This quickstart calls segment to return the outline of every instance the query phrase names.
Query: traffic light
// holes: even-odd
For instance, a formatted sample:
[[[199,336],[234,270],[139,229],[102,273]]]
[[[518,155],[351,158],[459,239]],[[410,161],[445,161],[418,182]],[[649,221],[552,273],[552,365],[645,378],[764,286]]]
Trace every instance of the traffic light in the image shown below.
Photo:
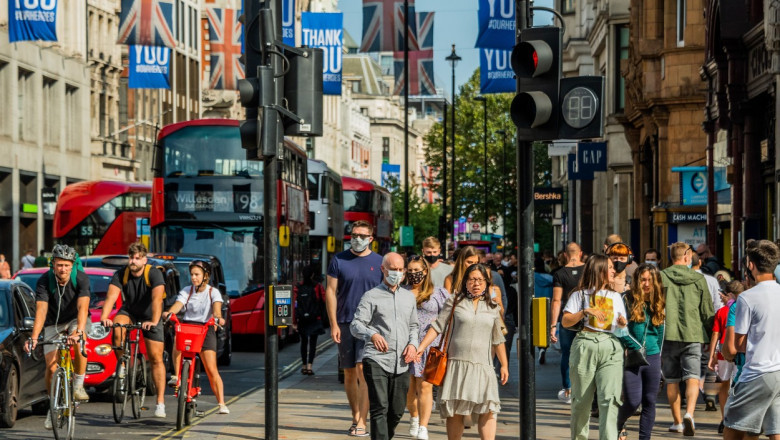
[[[284,94],[291,112],[297,116],[298,120],[291,118],[285,118],[283,122],[285,127],[285,134],[297,136],[323,136],[323,50],[318,48],[287,48],[286,53],[289,60],[289,68],[284,77]]]
[[[600,76],[579,76],[581,77],[562,78],[560,85],[560,100],[561,118],[559,122],[559,139],[590,139],[603,137],[603,99],[604,77]]]
[[[263,55],[260,44],[260,37],[257,31],[257,22],[259,15],[260,2],[245,0],[243,7],[243,14],[238,18],[242,25],[244,40],[243,51],[240,60],[244,65],[245,79],[239,80],[238,84],[240,100],[245,110],[246,119],[240,122],[240,130],[242,147],[246,149],[246,160],[255,160],[259,159],[258,150],[260,146],[260,137],[259,133],[260,125],[258,121],[258,109],[260,93],[260,84],[257,74],[257,69],[263,62]]]
[[[521,32],[521,42],[514,47],[511,56],[512,67],[518,79],[518,92],[511,104],[510,113],[513,121],[517,127],[517,134],[520,139],[529,141],[558,139],[559,103],[559,86],[561,74],[561,47],[562,33],[560,28],[554,27],[527,28]]]

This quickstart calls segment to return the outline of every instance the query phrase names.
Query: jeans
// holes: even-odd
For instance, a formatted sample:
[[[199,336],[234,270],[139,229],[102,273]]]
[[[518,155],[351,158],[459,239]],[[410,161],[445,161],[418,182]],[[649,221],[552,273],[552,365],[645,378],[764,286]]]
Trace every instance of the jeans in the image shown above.
[[[372,440],[388,440],[393,438],[396,429],[405,411],[407,393],[409,386],[409,375],[407,370],[398,374],[390,373],[383,370],[376,362],[369,358],[363,358],[363,371],[369,395],[371,428],[370,432]]]
[[[558,336],[561,349],[561,363],[560,367],[561,371],[562,385],[564,389],[571,389],[570,372],[570,359],[571,349],[574,339],[578,332],[571,331],[559,324]]]
[[[645,366],[624,369],[623,393],[624,401],[618,413],[617,427],[620,431],[641,403],[642,409],[639,424],[639,440],[650,440],[656,414],[656,404],[661,376],[661,357],[659,353],[647,357],[649,365]]]
[[[300,335],[300,349],[302,362],[304,365],[308,364],[312,364],[316,354],[316,351],[318,335],[315,334],[310,336]]]

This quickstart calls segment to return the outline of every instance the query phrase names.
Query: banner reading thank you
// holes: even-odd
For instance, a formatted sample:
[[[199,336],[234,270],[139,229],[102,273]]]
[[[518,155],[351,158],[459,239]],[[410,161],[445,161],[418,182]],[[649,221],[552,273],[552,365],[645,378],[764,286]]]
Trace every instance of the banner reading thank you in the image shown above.
[[[8,0],[9,42],[41,40],[39,41],[57,41],[56,30],[57,0]]]
[[[343,23],[343,13],[311,13],[303,12],[302,17],[302,46],[323,49],[323,93],[329,95],[341,95],[342,71]]]

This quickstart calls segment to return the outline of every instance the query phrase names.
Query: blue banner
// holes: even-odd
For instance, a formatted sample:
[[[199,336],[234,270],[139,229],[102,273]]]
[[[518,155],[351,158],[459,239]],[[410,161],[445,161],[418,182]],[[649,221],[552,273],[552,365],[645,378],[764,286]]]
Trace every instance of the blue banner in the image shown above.
[[[129,47],[129,75],[128,88],[153,89],[170,89],[169,73],[170,71],[170,49],[166,47],[156,46],[136,46],[134,45]]]
[[[708,183],[708,176],[707,167],[672,167],[671,172],[680,172],[680,200],[682,205],[687,206],[707,205]],[[722,177],[718,178],[718,173],[715,173],[716,180],[715,184],[716,188],[719,186],[723,187]]]
[[[478,36],[475,46],[479,48],[499,48],[510,49],[514,47],[515,43],[515,0],[479,0],[478,18],[479,22]]]
[[[381,169],[381,186],[390,189],[392,184],[392,187],[396,187],[400,184],[401,170],[400,165],[394,164],[383,163]]]
[[[577,158],[577,154],[568,154],[568,161],[567,165],[568,175],[568,180],[593,180],[594,176],[593,171],[589,169],[582,169],[579,164]]]
[[[482,94],[516,92],[516,82],[514,78],[514,73],[511,67],[511,50],[488,48],[479,48],[480,56],[480,90]]]
[[[283,44],[290,46],[295,46],[295,0],[283,0],[282,11],[282,26]]]
[[[607,172],[607,147],[606,142],[579,142],[577,149],[577,156],[578,164],[581,170],[589,170],[591,173],[596,172]]]
[[[322,49],[324,51],[323,58],[323,93],[327,95],[340,95],[342,82],[342,58],[343,36],[343,13],[316,13],[302,12],[302,46]]]
[[[9,40],[10,42],[39,40],[42,41],[57,41],[56,30],[57,0],[8,0]]]

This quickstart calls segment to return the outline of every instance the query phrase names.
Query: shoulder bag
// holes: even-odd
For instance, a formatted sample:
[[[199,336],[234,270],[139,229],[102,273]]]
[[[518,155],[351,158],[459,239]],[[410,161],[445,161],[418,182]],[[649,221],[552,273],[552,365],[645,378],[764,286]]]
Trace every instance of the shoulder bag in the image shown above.
[[[583,319],[573,326],[566,329],[575,332],[579,332],[584,328],[587,318],[583,315]],[[587,299],[586,290],[582,290],[582,310],[587,309]]]
[[[438,347],[431,347],[427,356],[424,368],[423,375],[424,380],[435,386],[440,386],[446,374],[447,362],[447,350],[452,331],[454,314],[455,309],[460,301],[453,301],[453,305],[447,323],[444,337],[440,341]]]
[[[651,318],[645,313],[646,324],[642,342],[641,344],[631,336],[630,332],[627,333],[629,338],[634,341],[637,345],[641,345],[639,349],[626,349],[624,368],[636,368],[649,365],[646,356],[646,341],[647,329],[652,323]]]

